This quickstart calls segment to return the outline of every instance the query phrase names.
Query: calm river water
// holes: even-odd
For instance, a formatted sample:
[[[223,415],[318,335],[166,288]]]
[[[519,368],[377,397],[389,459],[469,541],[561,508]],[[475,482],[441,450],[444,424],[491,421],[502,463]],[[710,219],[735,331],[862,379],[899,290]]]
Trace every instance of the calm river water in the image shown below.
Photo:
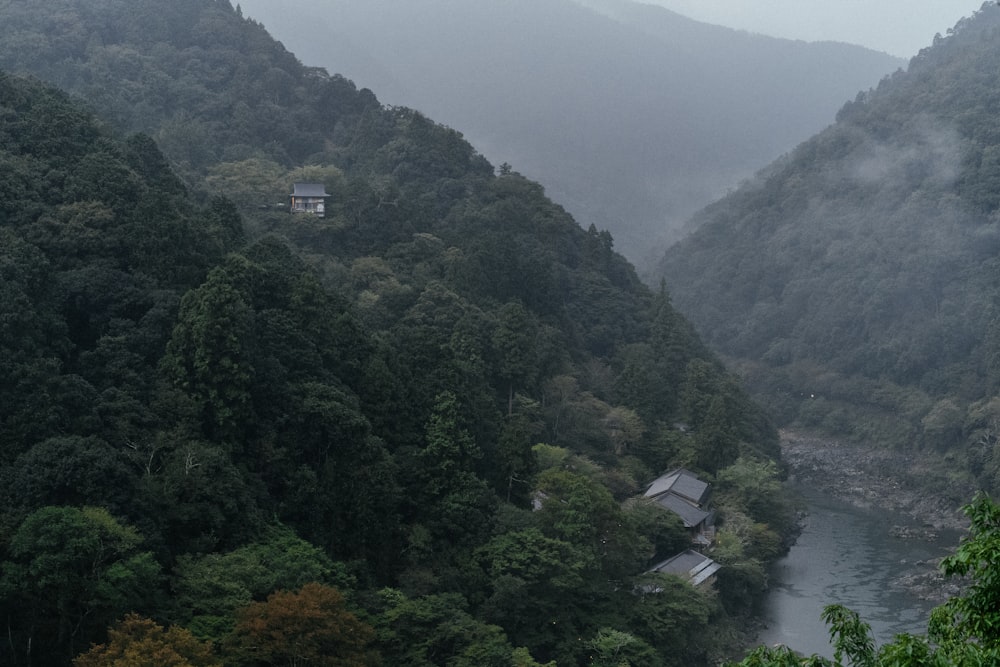
[[[819,617],[826,604],[840,603],[856,611],[871,625],[878,646],[902,632],[925,632],[930,609],[935,605],[901,589],[895,581],[902,575],[913,571],[913,564],[945,555],[956,546],[961,534],[954,531],[942,532],[935,541],[893,538],[888,531],[894,525],[914,526],[914,522],[905,517],[856,507],[813,489],[799,488],[807,503],[809,512],[803,532],[787,556],[776,564],[771,576],[771,587],[766,606],[767,629],[758,636],[757,644],[784,644],[807,655],[817,654],[832,658],[828,630]]]

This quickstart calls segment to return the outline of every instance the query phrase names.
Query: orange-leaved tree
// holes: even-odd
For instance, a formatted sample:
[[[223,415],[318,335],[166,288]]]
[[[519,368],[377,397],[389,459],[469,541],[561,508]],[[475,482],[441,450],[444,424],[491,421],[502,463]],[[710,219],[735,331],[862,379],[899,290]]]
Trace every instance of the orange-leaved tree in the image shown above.
[[[132,613],[110,629],[108,643],[94,646],[73,660],[74,667],[221,667],[221,661],[213,655],[210,644],[199,641],[187,630],[178,626],[162,627],[152,620]]]
[[[370,664],[368,646],[374,638],[374,630],[358,618],[346,608],[343,597],[338,590],[314,582],[306,584],[299,592],[278,591],[271,594],[266,601],[252,603],[238,612],[236,625],[227,643],[230,655],[238,664],[250,667],[277,665],[296,667],[303,665],[327,667],[363,667]]]

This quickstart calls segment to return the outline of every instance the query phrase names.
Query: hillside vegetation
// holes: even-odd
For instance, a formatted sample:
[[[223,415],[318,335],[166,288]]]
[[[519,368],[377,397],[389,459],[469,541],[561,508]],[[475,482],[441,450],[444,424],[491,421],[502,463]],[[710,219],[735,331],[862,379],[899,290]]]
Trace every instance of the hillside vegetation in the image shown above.
[[[506,168],[497,171],[456,133],[409,109],[383,107],[371,92],[302,64],[225,1],[57,0],[44,3],[0,2],[0,63],[62,86],[78,98],[14,74],[0,74],[0,447],[0,611],[5,625],[0,664],[96,666],[153,654],[161,665],[275,665],[307,660],[330,665],[528,666],[542,664],[702,665],[737,640],[738,620],[753,612],[789,518],[777,483],[776,434],[767,420],[676,312],[665,292],[645,289],[604,231],[582,229],[534,183]],[[678,518],[634,499],[652,477],[684,464],[715,483],[720,519],[717,584],[697,589],[669,575],[642,575],[651,564],[691,544]],[[321,181],[333,196],[323,219],[278,210],[295,180]]]
[[[1000,8],[989,2],[913,59],[907,71],[895,74],[842,108],[835,124],[761,172],[751,183],[697,215],[699,229],[668,252],[660,268],[680,310],[688,315],[708,342],[739,365],[780,420],[850,435],[870,444],[945,452],[956,471],[964,469],[982,487],[1000,489],[1000,459],[994,455],[1000,421],[998,390],[1000,203],[1000,69]]]

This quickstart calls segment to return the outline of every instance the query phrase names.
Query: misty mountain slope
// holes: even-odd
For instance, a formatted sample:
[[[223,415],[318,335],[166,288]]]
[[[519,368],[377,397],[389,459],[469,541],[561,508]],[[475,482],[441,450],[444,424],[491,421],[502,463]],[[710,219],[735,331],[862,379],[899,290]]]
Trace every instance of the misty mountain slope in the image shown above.
[[[982,437],[997,417],[991,399],[1000,387],[997,346],[1000,341],[1000,113],[1000,8],[991,3],[913,59],[907,72],[895,75],[839,111],[838,122],[765,170],[751,183],[697,215],[697,230],[668,251],[659,268],[680,309],[694,321],[710,344],[746,366],[784,418],[892,443],[960,449]],[[969,452],[970,465],[981,472],[983,451]]]
[[[373,1],[252,0],[241,5],[309,64],[321,65],[374,88],[384,102],[414,107],[457,129],[496,164],[505,161],[545,185],[550,196],[564,205],[585,227],[592,223],[612,231],[618,245],[632,260],[646,260],[652,243],[666,240],[686,217],[768,162],[831,122],[835,109],[903,64],[901,60],[856,47],[778,40],[700,24],[658,7],[645,7],[641,20],[616,20],[569,0],[517,0],[501,2],[465,2],[457,0]]]

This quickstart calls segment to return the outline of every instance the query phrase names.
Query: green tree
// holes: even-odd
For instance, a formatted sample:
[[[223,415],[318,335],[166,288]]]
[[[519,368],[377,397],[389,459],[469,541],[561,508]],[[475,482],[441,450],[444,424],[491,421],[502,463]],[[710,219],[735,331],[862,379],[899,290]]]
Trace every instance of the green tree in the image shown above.
[[[59,316],[60,304],[56,297],[57,285],[52,264],[38,247],[25,241],[11,229],[0,226],[0,312],[4,313],[0,321],[0,400],[5,408],[0,413],[0,445],[7,460],[13,459],[33,443],[57,434],[59,406],[46,395],[61,370],[60,349],[68,346],[65,321]]]
[[[11,643],[18,662],[49,664],[68,661],[101,632],[120,614],[149,605],[157,595],[160,569],[150,553],[140,551],[142,537],[135,529],[121,524],[105,510],[92,507],[44,507],[30,514],[13,533],[0,577],[0,595],[19,610],[11,629]]]
[[[534,376],[538,371],[539,361],[536,349],[538,342],[538,326],[527,310],[518,302],[509,302],[500,308],[497,314],[497,323],[491,339],[498,358],[499,375],[506,385],[508,417],[513,413],[515,387],[526,387],[532,383]]]
[[[569,471],[550,469],[539,474],[535,487],[546,496],[537,515],[540,524],[548,534],[571,543],[589,547],[595,554],[600,553],[602,542],[617,524],[621,511],[608,489],[596,481],[585,476]]]
[[[501,429],[497,451],[498,467],[496,476],[498,485],[505,494],[505,501],[523,505],[528,504],[530,493],[530,477],[535,471],[537,466],[531,438],[533,428],[526,415],[516,414],[505,419]]]
[[[235,622],[235,612],[255,600],[262,600],[277,590],[297,590],[307,583],[316,582],[343,590],[354,583],[341,564],[335,563],[318,548],[300,538],[289,528],[282,526],[270,526],[259,541],[222,554],[184,555],[177,560],[172,585],[174,603],[178,611],[178,620],[200,637],[218,640],[231,631]]]
[[[707,418],[713,397],[717,394],[719,383],[719,370],[714,364],[702,359],[693,359],[686,366],[680,395],[682,415],[689,425],[696,430],[700,428]]]
[[[782,529],[791,521],[790,511],[785,500],[781,485],[781,474],[775,462],[771,460],[762,460],[741,456],[733,464],[718,471],[716,478],[717,501],[740,508],[748,514],[754,521],[766,523],[775,528]]]
[[[209,189],[217,195],[241,202],[245,209],[248,205],[272,205],[276,203],[286,203],[291,190],[287,181],[287,171],[279,164],[270,160],[259,158],[251,158],[241,161],[217,163],[208,168],[205,182]]]
[[[947,398],[938,401],[924,417],[921,421],[925,445],[940,451],[948,451],[958,444],[962,435],[962,425],[966,414],[953,399]]]
[[[732,420],[733,414],[724,395],[716,394],[711,398],[707,412],[696,433],[695,442],[697,449],[697,463],[700,468],[713,474],[721,469],[734,463],[739,453],[739,440]]]
[[[510,667],[517,664],[532,667],[538,665],[527,650],[513,648],[500,627],[479,621],[469,614],[467,602],[459,594],[442,594],[410,599],[394,589],[384,589],[378,594],[382,610],[377,619],[383,663],[416,667]]]
[[[246,240],[243,221],[236,209],[234,202],[225,196],[217,196],[212,198],[211,202],[201,216],[203,225],[208,236],[207,241],[211,241],[213,247],[212,260],[219,260],[227,253],[239,250]]]
[[[623,508],[625,516],[639,534],[643,535],[652,546],[650,559],[657,562],[681,552],[690,547],[691,537],[679,516],[675,512],[663,511],[662,507],[647,499],[626,502]]]
[[[631,632],[654,647],[663,658],[666,665],[679,667],[704,661],[711,649],[712,639],[698,630],[705,627],[717,612],[717,603],[706,590],[694,586],[674,575],[655,574],[638,577],[637,584],[644,592],[629,609]]]
[[[235,444],[250,417],[251,400],[253,312],[222,269],[214,269],[205,284],[185,295],[181,303],[180,312],[162,364],[170,379],[200,407],[202,430],[208,438],[231,445]]]
[[[536,514],[538,524],[548,536],[571,543],[593,557],[606,576],[618,581],[631,576],[640,569],[652,552],[650,542],[638,532],[636,524],[628,519],[608,489],[598,481],[573,472],[550,469],[538,475],[535,487],[546,495],[541,508]]]
[[[588,663],[598,667],[660,667],[665,663],[650,645],[630,633],[608,628],[601,628],[597,633],[587,644],[592,654]]]
[[[609,436],[615,456],[623,456],[633,452],[645,437],[646,429],[640,416],[633,409],[618,406],[612,408],[605,419],[605,425],[609,432]]]
[[[930,638],[939,643],[947,650],[967,644],[975,644],[994,655],[1000,655],[1000,534],[1000,507],[981,491],[963,510],[971,523],[968,536],[964,537],[956,553],[942,560],[942,570],[948,576],[971,576],[972,583],[964,593],[952,598],[936,610],[929,631]]]
[[[485,591],[489,596],[484,603],[482,613],[486,619],[504,627],[514,642],[532,647],[551,646],[555,637],[551,631],[555,625],[559,636],[565,628],[575,625],[574,616],[580,614],[581,591],[594,571],[595,563],[591,553],[565,541],[547,537],[534,527],[497,535],[474,553],[485,575]]]
[[[432,497],[439,497],[451,490],[462,477],[470,475],[474,464],[483,455],[470,434],[461,426],[457,396],[451,392],[443,392],[436,397],[434,408],[426,427],[425,446],[420,455],[422,466],[421,475],[424,479],[423,491]]]
[[[96,437],[67,436],[50,438],[37,444],[0,471],[0,481],[4,482],[5,505],[8,511],[17,509],[25,513],[47,506],[66,505],[101,505],[118,514],[126,514],[135,496],[137,477],[128,464],[121,450]]]
[[[196,440],[187,440],[172,433],[162,435],[163,450],[159,471],[143,479],[141,499],[146,520],[158,527],[167,548],[176,554],[188,551],[209,552],[219,548],[230,548],[244,542],[262,526],[261,514],[250,480],[235,464],[224,446]]]

